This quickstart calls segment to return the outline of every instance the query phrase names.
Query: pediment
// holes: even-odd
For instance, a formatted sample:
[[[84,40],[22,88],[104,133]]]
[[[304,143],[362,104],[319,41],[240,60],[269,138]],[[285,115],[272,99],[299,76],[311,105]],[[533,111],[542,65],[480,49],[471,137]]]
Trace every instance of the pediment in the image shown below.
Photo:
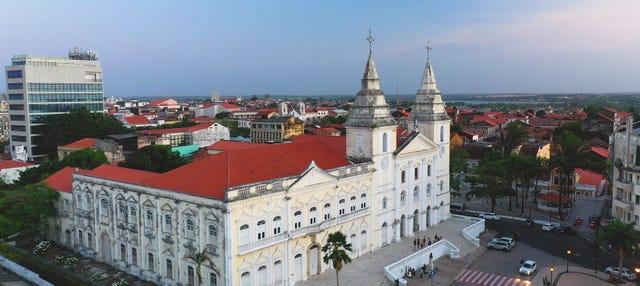
[[[409,141],[402,144],[398,153],[396,153],[396,157],[401,157],[409,155],[413,155],[417,153],[424,153],[424,154],[437,152],[437,145],[429,139],[421,134],[417,134],[415,137],[407,139]]]
[[[308,186],[320,184],[330,182],[336,181],[336,178],[329,173],[323,170],[316,165],[313,160],[310,165],[291,186],[290,189],[301,189]]]

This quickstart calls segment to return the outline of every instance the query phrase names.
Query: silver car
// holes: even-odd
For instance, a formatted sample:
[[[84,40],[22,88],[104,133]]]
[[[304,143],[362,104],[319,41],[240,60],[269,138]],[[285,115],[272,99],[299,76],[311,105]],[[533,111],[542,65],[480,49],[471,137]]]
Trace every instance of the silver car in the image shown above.
[[[537,265],[535,261],[531,260],[527,260],[523,263],[522,263],[519,269],[519,273],[525,275],[529,276],[536,272],[537,270]]]
[[[506,241],[496,239],[492,239],[487,245],[487,249],[493,249],[506,251],[510,251],[513,246],[513,245]]]
[[[636,274],[628,269],[627,268],[623,268],[622,273],[622,278],[623,278],[629,281],[634,280],[637,278]],[[608,267],[605,269],[605,273],[615,276],[618,276],[619,274],[619,267]]]

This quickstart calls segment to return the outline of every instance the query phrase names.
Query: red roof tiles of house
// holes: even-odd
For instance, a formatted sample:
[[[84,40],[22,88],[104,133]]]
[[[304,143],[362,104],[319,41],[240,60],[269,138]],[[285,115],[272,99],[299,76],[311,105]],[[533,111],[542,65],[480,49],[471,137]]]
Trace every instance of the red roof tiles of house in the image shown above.
[[[335,152],[331,147],[320,140],[310,140],[312,141],[297,142],[282,144],[269,145],[268,149],[262,148],[252,148],[227,151],[197,161],[165,173],[147,183],[153,186],[200,196],[222,199],[226,197],[226,188],[257,182],[298,175],[305,171],[313,160],[317,166],[325,170],[350,165],[344,156]]]
[[[575,174],[579,176],[578,184],[594,186],[597,188],[600,186],[603,180],[603,176],[599,174],[586,170],[579,168],[575,169]]]
[[[82,174],[90,171],[82,169],[77,169],[74,167],[66,167],[53,174],[44,180],[50,187],[56,190],[68,193],[72,193],[72,176],[74,173],[78,173]]]
[[[5,169],[23,167],[29,166],[33,166],[35,165],[30,163],[24,162],[11,160],[7,160],[5,161],[0,161],[0,170]]]
[[[88,148],[93,148],[95,145],[97,141],[97,139],[95,138],[84,138],[79,140],[68,144],[63,146],[63,147],[76,148],[81,148],[79,149]]]
[[[198,108],[203,109],[211,107],[215,105],[216,104],[210,103],[205,103],[202,105],[203,106]]]
[[[90,176],[109,179],[117,181],[138,184],[143,184],[151,180],[154,180],[163,174],[121,167],[104,164],[92,170],[85,173],[85,174]],[[174,179],[179,180],[179,177]]]
[[[296,142],[319,141],[325,144],[331,148],[335,152],[344,158],[346,158],[346,136],[324,136],[308,135],[304,134],[306,135],[302,135],[294,137],[292,141]]]
[[[138,125],[153,124],[144,116],[130,116],[122,118],[122,120],[126,121],[129,124],[134,125]]]
[[[207,150],[217,150],[221,151],[238,150],[256,148],[261,148],[270,146],[270,144],[253,143],[247,142],[240,142],[225,140],[221,140],[207,147]]]
[[[157,106],[159,106],[165,103],[170,100],[173,100],[169,98],[165,98],[156,100],[150,102],[150,105]]]
[[[207,116],[198,116],[200,117],[196,117],[189,119],[190,122],[201,123],[211,122],[215,122],[215,119]]]
[[[225,103],[220,103],[219,105],[229,110],[238,110],[242,107],[233,104]]]
[[[606,159],[607,158],[609,157],[609,151],[606,149],[599,147],[591,147],[591,151]]]

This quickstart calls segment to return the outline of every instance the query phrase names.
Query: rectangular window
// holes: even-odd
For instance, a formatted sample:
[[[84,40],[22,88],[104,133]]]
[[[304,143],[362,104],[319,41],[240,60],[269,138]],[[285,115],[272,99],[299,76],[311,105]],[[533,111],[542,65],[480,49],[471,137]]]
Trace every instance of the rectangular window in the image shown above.
[[[137,267],[137,250],[136,248],[132,248],[131,251],[131,263],[132,265],[136,265]]]
[[[11,141],[18,142],[26,142],[26,136],[22,136],[12,135],[11,137]]]
[[[24,131],[22,132],[26,131],[26,127],[22,125],[11,125],[11,131]]]
[[[640,196],[638,195],[636,195],[635,198],[635,203],[636,205],[640,204]]]
[[[8,83],[8,88],[9,90],[18,89],[23,89],[23,84],[21,83]]]
[[[401,183],[405,183],[406,178],[405,177],[405,173],[406,173],[405,171],[401,171]]]
[[[25,116],[23,115],[10,115],[10,120],[13,121],[25,121]]]
[[[418,180],[419,176],[419,169],[416,167],[414,170],[414,179],[417,180]]]
[[[25,109],[24,105],[20,104],[10,104],[9,107],[10,110],[23,110]]]
[[[22,72],[22,70],[10,70],[12,71],[7,71],[7,77],[8,79],[17,78],[21,78],[23,77]]]
[[[428,165],[427,168],[427,176],[431,176],[431,165]]]
[[[173,270],[172,261],[168,259],[166,261],[166,277],[172,279],[173,277]]]
[[[636,157],[635,164],[636,166],[640,166],[640,145],[639,145],[637,146],[636,147]]]
[[[23,100],[24,98],[23,94],[10,94],[8,95],[9,99],[10,100]]]

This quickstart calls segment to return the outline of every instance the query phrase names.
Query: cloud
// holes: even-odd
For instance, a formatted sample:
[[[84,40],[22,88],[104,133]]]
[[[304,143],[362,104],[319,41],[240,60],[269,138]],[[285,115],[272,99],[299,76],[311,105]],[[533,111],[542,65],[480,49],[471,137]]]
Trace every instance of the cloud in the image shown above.
[[[522,54],[553,54],[557,55],[568,54],[615,53],[636,53],[640,46],[640,18],[637,14],[640,10],[640,1],[575,1],[571,7],[564,7],[528,14],[509,23],[498,23],[467,26],[440,36],[436,41],[443,45],[468,45],[494,47],[502,52]]]

